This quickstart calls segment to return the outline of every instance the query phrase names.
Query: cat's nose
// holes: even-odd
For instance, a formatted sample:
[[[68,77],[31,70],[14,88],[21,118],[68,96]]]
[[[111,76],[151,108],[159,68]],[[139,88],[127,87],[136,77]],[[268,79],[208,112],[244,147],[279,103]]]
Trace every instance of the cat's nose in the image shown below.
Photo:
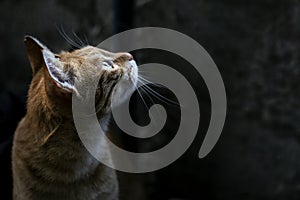
[[[125,57],[126,56],[128,61],[129,61],[133,60],[133,56],[129,53],[125,53]]]
[[[129,53],[120,53],[115,60],[121,60],[132,61],[133,60],[133,56]]]
[[[129,53],[126,53],[129,61],[133,60],[133,56]]]

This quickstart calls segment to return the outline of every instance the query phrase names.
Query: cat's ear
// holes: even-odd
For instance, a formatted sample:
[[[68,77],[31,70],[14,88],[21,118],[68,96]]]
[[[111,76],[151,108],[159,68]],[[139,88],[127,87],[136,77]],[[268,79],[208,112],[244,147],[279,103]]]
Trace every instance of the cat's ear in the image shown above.
[[[42,50],[43,59],[46,66],[49,74],[50,76],[59,88],[63,89],[66,92],[73,92],[77,93],[77,91],[74,85],[74,75],[71,71],[65,70],[64,69],[64,64],[60,61],[58,57],[49,50],[47,49],[43,49],[45,50]]]
[[[31,36],[25,36],[24,39],[24,41],[27,53],[28,58],[32,68],[32,72],[34,76],[39,70],[42,66],[44,61],[43,60],[42,51],[43,49],[47,49],[48,48],[41,43],[35,38]]]
[[[67,92],[74,92],[78,93],[74,86],[74,76],[70,71],[64,72],[64,66],[62,62],[44,45],[35,38],[31,36],[25,36],[24,41],[26,48],[28,57],[32,68],[33,74],[34,75],[39,71],[42,66],[46,66],[48,72],[50,76],[59,88],[60,88]]]

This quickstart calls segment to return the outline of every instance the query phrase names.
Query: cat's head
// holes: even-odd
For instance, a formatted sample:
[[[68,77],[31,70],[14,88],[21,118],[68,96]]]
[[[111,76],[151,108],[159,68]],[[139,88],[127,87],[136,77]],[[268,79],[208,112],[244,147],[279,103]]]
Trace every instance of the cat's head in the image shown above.
[[[24,40],[29,60],[32,67],[33,75],[33,79],[38,74],[39,74],[38,78],[44,78],[45,80],[46,88],[52,88],[47,90],[47,93],[57,93],[69,96],[75,94],[80,97],[87,97],[92,93],[91,90],[95,90],[96,94],[93,98],[95,97],[97,109],[103,109],[107,110],[110,106],[112,99],[117,99],[120,103],[130,95],[133,91],[138,79],[138,71],[137,66],[131,54],[127,53],[114,53],[91,46],[87,46],[80,49],[69,52],[62,52],[59,54],[52,53],[48,48],[36,39],[30,36],[26,36]],[[92,84],[93,80],[99,80],[95,89]]]

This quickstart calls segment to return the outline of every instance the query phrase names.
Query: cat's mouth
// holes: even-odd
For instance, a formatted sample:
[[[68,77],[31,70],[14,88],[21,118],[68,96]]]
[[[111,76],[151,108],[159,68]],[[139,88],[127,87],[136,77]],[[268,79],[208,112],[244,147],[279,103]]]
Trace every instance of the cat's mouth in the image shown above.
[[[117,83],[112,94],[112,98],[117,101],[117,104],[121,104],[122,102],[128,98],[129,98],[136,88],[136,87],[138,80],[138,67],[135,61],[136,60],[130,60],[125,66],[126,69],[125,72],[122,77]]]
[[[130,76],[131,80],[135,86],[136,86],[138,78],[138,67],[135,61],[136,60],[130,60],[129,63],[131,66],[130,70],[129,68],[130,74]]]
[[[132,67],[136,67],[137,69],[137,65],[135,61],[136,60],[130,60],[129,63],[130,63]]]

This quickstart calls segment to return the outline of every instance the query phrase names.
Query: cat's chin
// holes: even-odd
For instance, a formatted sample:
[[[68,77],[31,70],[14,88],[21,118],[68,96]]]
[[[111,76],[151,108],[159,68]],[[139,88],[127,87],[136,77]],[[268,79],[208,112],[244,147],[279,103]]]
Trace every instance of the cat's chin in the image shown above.
[[[116,85],[113,92],[112,97],[115,105],[117,106],[121,104],[126,100],[131,97],[136,88],[137,83],[138,79],[138,69],[136,64],[134,60],[133,60],[128,63],[131,65],[128,69],[127,73],[122,77]]]
[[[131,97],[131,96],[135,89],[135,85],[130,81],[128,81],[120,80],[118,84],[116,86],[113,93],[112,97],[113,103],[114,101],[114,106],[117,106],[121,104],[126,100]]]

